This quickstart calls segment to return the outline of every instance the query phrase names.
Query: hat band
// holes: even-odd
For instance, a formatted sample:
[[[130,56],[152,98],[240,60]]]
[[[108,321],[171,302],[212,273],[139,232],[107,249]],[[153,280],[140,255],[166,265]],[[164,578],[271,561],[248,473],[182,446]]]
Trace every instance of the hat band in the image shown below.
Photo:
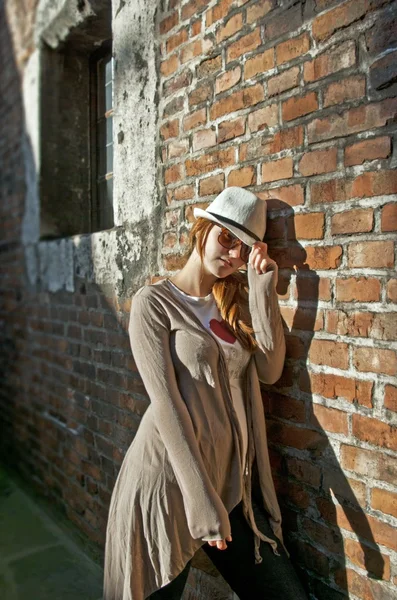
[[[261,241],[259,237],[247,228],[231,219],[208,210],[209,213],[220,220],[220,221],[224,221],[224,222],[234,226],[252,237],[257,241]]]

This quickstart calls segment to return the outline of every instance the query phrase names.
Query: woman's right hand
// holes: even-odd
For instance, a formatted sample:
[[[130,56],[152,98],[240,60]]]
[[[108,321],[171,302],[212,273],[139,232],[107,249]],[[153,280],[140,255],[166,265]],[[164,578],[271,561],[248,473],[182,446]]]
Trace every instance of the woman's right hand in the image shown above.
[[[230,535],[225,539],[222,540],[218,540],[208,541],[208,544],[213,547],[216,546],[219,550],[223,550],[227,549],[227,546],[226,541],[232,542],[232,536]]]

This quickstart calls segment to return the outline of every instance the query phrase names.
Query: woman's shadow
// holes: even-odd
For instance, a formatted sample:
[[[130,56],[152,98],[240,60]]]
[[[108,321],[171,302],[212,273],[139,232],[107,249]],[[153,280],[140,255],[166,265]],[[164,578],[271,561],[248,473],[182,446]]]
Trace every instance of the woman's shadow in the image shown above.
[[[307,253],[296,239],[294,213],[292,208],[281,200],[267,199],[269,210],[268,232],[265,239],[269,247],[269,255],[278,262],[280,270],[278,289],[280,299],[293,299],[294,308],[281,307],[286,325],[287,356],[284,371],[276,386],[279,392],[265,386],[263,393],[268,425],[268,439],[276,488],[283,514],[286,542],[306,589],[318,598],[330,600],[342,599],[356,585],[355,572],[347,567],[346,557],[369,574],[366,585],[377,585],[373,579],[390,578],[389,557],[382,555],[373,537],[368,519],[361,506],[365,503],[365,485],[360,481],[348,479],[341,467],[337,452],[348,450],[352,442],[343,434],[348,434],[346,413],[339,410],[349,403],[358,401],[354,398],[344,399],[337,386],[333,390],[323,386],[323,393],[313,397],[314,387],[318,391],[327,369],[321,366],[321,359],[311,347],[314,332],[323,329],[323,309],[318,310],[318,301],[331,299],[330,283],[327,277],[321,279],[309,264],[321,268],[321,250],[317,257]],[[350,532],[342,537],[340,527]],[[308,368],[311,362],[315,364],[315,372]],[[330,437],[329,431],[342,436]]]

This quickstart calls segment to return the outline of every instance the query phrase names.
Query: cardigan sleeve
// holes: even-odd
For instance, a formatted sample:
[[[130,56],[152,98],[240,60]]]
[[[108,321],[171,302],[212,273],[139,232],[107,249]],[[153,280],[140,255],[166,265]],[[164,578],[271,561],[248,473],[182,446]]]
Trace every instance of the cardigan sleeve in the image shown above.
[[[268,384],[273,384],[280,378],[285,360],[286,348],[285,340],[275,283],[276,272],[272,270],[259,274],[248,265],[249,301],[249,306],[255,337],[259,347],[254,354],[259,380]]]
[[[147,285],[139,290],[132,299],[129,326],[129,335],[133,357],[148,394],[156,423],[170,462],[182,494],[189,531],[194,539],[206,537],[213,539],[223,539],[230,535],[231,529],[228,513],[221,499],[213,486],[201,456],[195,435],[192,421],[188,410],[179,390],[170,350],[170,326],[169,319],[158,300],[151,295]]]

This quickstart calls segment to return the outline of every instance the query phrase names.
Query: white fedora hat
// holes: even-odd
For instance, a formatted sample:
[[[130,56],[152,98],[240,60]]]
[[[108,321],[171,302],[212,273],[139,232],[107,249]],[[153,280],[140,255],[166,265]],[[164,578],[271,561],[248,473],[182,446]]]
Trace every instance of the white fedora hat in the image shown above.
[[[266,230],[266,224],[267,208],[266,201],[259,198],[253,193],[241,187],[233,186],[225,189],[213,200],[206,210],[195,208],[193,210],[194,217],[203,217],[229,229],[232,233],[246,244],[251,246],[257,241],[262,241]]]

